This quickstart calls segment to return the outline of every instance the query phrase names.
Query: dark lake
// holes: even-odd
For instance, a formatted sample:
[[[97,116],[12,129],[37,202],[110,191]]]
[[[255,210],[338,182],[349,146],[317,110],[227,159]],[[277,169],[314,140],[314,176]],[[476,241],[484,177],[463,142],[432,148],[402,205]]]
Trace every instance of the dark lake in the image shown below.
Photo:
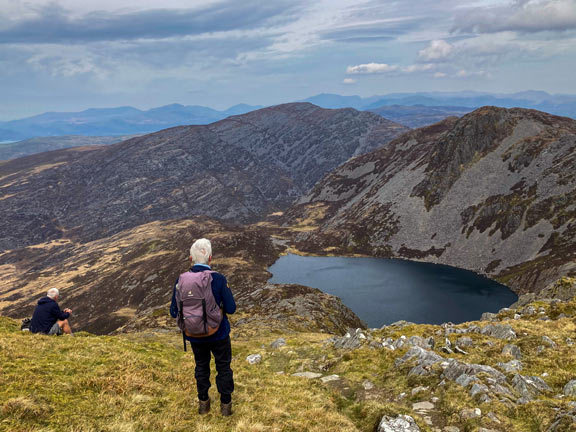
[[[418,323],[439,324],[445,322],[459,323],[479,319],[483,312],[496,312],[503,307],[507,307],[517,300],[517,295],[504,285],[469,271],[449,266],[396,259],[343,257],[307,257],[289,254],[280,257],[268,270],[273,274],[270,283],[291,283],[305,285],[316,288],[338,297],[370,327],[376,327],[402,320]]]

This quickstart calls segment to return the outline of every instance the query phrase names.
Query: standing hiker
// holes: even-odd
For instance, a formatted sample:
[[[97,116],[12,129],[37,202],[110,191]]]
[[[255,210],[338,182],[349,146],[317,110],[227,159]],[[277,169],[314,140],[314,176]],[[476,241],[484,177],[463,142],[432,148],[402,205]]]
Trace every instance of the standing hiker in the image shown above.
[[[208,413],[210,409],[210,401],[208,393],[210,386],[210,369],[211,355],[214,355],[216,370],[217,370],[216,383],[221,402],[221,415],[226,416],[232,415],[232,406],[231,395],[234,389],[233,372],[230,366],[232,357],[230,335],[230,324],[226,315],[234,313],[236,309],[235,301],[224,276],[211,270],[212,248],[209,240],[203,238],[194,242],[190,249],[190,260],[193,265],[189,271],[181,274],[174,287],[170,311],[172,318],[178,318],[178,324],[183,333],[184,349],[188,340],[192,348],[196,365],[195,370],[200,414]]]
[[[31,333],[42,333],[52,335],[73,334],[69,324],[68,319],[73,310],[67,308],[62,311],[57,302],[59,298],[59,290],[56,288],[52,288],[47,291],[47,296],[43,297],[39,300],[32,317],[29,328]]]

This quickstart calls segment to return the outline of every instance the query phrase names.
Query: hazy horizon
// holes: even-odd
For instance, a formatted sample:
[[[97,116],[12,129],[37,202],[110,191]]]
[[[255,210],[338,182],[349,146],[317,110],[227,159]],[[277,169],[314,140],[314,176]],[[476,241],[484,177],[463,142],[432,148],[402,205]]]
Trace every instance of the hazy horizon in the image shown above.
[[[576,0],[419,0],[411,2],[380,0],[257,1],[199,0],[192,3],[184,0],[118,1],[96,0],[0,0],[0,90],[3,96],[0,112],[0,120],[18,119],[49,111],[73,112],[95,107],[132,106],[143,110],[173,103],[200,105],[222,110],[239,103],[254,105],[272,105],[304,99],[322,93],[367,97],[399,92],[467,91],[514,93],[529,90],[545,91],[552,94],[576,94],[576,84],[572,78],[576,65]]]

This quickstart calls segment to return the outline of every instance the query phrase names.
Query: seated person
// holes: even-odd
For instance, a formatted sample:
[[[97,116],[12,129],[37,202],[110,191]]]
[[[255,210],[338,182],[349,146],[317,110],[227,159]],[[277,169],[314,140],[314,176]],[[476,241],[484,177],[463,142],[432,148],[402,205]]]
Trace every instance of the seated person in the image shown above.
[[[73,311],[68,308],[61,310],[57,302],[59,295],[59,289],[53,288],[47,291],[47,296],[41,298],[38,303],[34,311],[32,319],[30,323],[30,332],[35,333],[43,333],[49,335],[73,334],[71,328],[67,320]]]

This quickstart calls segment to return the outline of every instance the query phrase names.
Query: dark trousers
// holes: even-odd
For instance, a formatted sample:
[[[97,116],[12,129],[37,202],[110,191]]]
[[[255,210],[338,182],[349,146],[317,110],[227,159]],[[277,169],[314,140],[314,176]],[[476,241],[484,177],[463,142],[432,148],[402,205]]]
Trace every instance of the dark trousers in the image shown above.
[[[210,386],[210,368],[211,354],[214,355],[216,370],[217,370],[216,383],[217,389],[221,396],[221,401],[227,403],[231,400],[230,396],[234,389],[233,372],[230,366],[232,357],[230,336],[222,340],[207,342],[197,342],[191,343],[196,365],[195,368],[195,375],[197,386],[198,396],[200,400],[207,400]]]

